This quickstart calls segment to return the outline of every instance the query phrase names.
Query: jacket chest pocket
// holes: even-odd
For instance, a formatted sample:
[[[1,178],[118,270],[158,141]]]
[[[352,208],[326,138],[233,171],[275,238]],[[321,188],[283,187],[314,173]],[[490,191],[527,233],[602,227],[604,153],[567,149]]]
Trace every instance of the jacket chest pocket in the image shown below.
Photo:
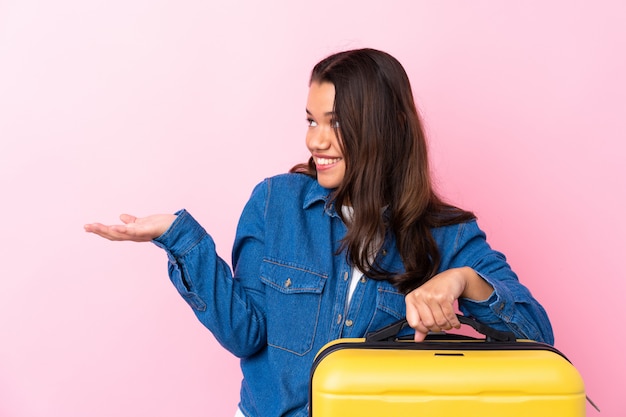
[[[261,267],[261,280],[265,285],[267,334],[268,346],[288,351],[297,355],[303,355],[309,352],[312,348],[318,324],[323,289],[328,276],[288,264],[265,260]]]
[[[386,282],[379,282],[377,287],[376,302],[376,308],[373,316],[367,331],[369,332],[378,330],[396,321],[405,318],[406,310],[405,296],[399,292],[390,284]],[[408,331],[404,331],[401,335],[403,335]]]

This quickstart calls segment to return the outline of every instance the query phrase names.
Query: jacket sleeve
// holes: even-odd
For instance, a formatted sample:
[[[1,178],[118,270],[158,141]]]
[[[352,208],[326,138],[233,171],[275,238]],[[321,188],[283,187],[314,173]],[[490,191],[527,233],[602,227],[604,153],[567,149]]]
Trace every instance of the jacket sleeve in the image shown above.
[[[473,221],[456,226],[457,230],[452,239],[441,249],[442,255],[441,270],[464,266],[468,266],[472,268],[495,289],[487,300],[477,301],[463,298],[459,299],[459,308],[464,315],[470,316],[485,324],[500,330],[510,330],[518,337],[553,344],[554,338],[550,322],[545,310],[526,287],[520,283],[517,276],[512,270],[503,254],[492,249],[487,242],[485,233],[479,228],[477,222]]]
[[[217,255],[214,241],[211,237],[185,209],[177,212],[177,218],[167,231],[153,242],[168,253],[168,271],[170,279],[179,293],[191,307],[202,324],[210,330],[221,345],[238,357],[250,356],[266,346],[266,330],[264,314],[259,306],[262,299],[259,286],[254,283],[258,278],[258,269],[263,251],[263,225],[264,187],[258,186],[246,206],[240,220],[237,232],[233,264],[237,272],[244,275],[246,279],[234,276],[228,264]]]

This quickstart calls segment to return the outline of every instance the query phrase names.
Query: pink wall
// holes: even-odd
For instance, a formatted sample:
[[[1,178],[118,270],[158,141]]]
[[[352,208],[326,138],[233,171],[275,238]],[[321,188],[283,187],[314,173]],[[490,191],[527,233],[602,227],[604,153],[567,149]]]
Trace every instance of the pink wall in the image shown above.
[[[237,364],[199,324],[168,282],[165,257],[156,246],[106,242],[83,232],[82,224],[93,221],[114,222],[121,210],[141,215],[187,207],[213,233],[222,256],[229,257],[236,221],[253,185],[265,176],[281,172],[304,158],[304,109],[309,68],[320,58],[339,49],[367,46],[388,50],[406,65],[431,138],[435,172],[444,196],[478,214],[494,246],[504,251],[525,282],[546,307],[552,319],[558,346],[577,365],[587,384],[588,393],[603,409],[602,416],[625,416],[623,391],[626,381],[623,322],[625,205],[626,29],[623,24],[626,8],[621,1],[434,2],[428,1],[366,2],[362,0],[303,2],[237,2],[117,0],[5,0],[0,3],[0,179],[2,231],[0,310],[0,416],[22,417],[137,416],[230,416],[235,408],[240,376]]]

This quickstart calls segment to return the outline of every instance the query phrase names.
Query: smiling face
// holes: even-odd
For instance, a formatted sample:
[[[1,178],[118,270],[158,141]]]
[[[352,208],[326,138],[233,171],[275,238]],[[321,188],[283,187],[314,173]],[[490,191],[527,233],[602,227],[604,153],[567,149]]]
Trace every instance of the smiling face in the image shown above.
[[[326,188],[333,189],[338,187],[344,179],[346,169],[337,129],[339,125],[334,112],[335,86],[330,82],[313,82],[310,86],[306,109],[308,125],[308,129],[306,137],[306,144],[315,162],[319,184]]]

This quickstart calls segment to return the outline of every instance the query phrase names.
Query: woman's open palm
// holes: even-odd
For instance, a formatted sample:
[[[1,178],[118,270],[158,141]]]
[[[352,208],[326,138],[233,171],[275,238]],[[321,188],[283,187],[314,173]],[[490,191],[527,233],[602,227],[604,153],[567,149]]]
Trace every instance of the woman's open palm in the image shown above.
[[[120,219],[124,224],[112,225],[106,225],[99,223],[86,224],[84,227],[87,232],[93,233],[110,240],[115,241],[126,241],[145,242],[150,241],[162,235],[170,226],[176,218],[176,215],[170,214],[158,214],[140,218],[127,214],[121,214]]]

